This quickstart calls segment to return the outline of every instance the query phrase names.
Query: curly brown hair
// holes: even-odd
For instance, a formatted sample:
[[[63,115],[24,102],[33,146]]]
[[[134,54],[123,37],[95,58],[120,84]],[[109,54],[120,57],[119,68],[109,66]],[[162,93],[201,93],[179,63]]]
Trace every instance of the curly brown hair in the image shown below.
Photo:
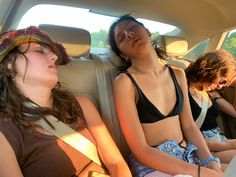
[[[229,82],[231,77],[236,74],[236,62],[234,58],[231,54],[226,51],[222,49],[220,49],[215,51],[209,52],[207,52],[201,55],[197,58],[195,62],[191,63],[185,70],[186,75],[188,82],[188,84],[192,83],[201,82],[206,82],[211,83],[218,79],[220,77],[224,77],[228,78],[228,82]]]
[[[52,90],[53,108],[39,107],[28,107],[24,104],[21,103],[30,102],[34,104],[30,99],[24,96],[21,92],[16,86],[14,80],[17,71],[16,70],[15,62],[19,54],[25,57],[26,63],[26,71],[27,69],[27,63],[28,59],[24,54],[28,49],[29,47],[23,52],[18,49],[18,47],[13,48],[8,54],[0,64],[0,117],[2,118],[7,117],[11,118],[14,123],[27,127],[35,126],[34,122],[37,120],[50,114],[54,116],[60,120],[66,123],[72,123],[79,120],[79,126],[85,126],[85,123],[83,113],[81,107],[75,97],[65,88],[64,89],[58,81],[56,85]],[[12,68],[8,68],[9,62],[12,66]]]

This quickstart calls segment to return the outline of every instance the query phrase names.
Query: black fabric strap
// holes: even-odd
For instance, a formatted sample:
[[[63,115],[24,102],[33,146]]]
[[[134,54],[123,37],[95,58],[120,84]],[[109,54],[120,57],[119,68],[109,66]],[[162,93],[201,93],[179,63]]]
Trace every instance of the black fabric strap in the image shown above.
[[[202,165],[198,164],[198,177],[200,177],[201,166]]]
[[[186,147],[182,146],[182,144],[184,141],[184,139],[182,139],[178,144],[180,147],[186,149]]]

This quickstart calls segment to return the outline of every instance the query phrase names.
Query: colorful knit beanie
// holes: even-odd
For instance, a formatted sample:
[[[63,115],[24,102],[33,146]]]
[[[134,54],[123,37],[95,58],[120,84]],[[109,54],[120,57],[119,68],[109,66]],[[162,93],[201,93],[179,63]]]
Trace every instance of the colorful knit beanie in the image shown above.
[[[64,48],[61,44],[54,42],[48,35],[48,34],[42,31],[38,28],[33,26],[24,29],[16,30],[15,30],[4,33],[0,35],[0,63],[1,63],[9,52],[16,47],[22,44],[27,43],[33,42],[40,43],[44,43],[48,45],[58,57],[58,62],[60,65],[67,64],[70,60]]]

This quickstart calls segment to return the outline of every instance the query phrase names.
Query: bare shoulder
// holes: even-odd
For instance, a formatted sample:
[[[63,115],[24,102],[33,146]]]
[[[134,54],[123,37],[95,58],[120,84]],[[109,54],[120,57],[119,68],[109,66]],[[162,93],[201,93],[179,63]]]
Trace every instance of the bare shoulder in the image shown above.
[[[114,91],[114,95],[119,97],[126,98],[135,98],[135,89],[130,78],[124,73],[119,74],[116,78],[115,78],[113,86]]]
[[[122,73],[120,74],[116,77],[114,81],[115,85],[123,84],[127,84],[130,83],[130,80],[127,75],[128,74]]]
[[[2,132],[0,130],[0,143],[4,143],[2,142],[6,141],[6,139]]]
[[[185,77],[185,73],[184,69],[178,67],[172,66],[171,66],[178,78],[179,77]]]
[[[180,84],[182,83],[185,84],[186,82],[186,78],[185,71],[181,68],[173,66],[171,66],[175,74],[177,79]]]
[[[78,101],[82,108],[85,107],[89,106],[93,106],[93,104],[91,100],[90,100],[88,96],[82,95],[78,95],[76,96],[75,97],[77,101]]]
[[[4,155],[4,153],[5,152],[7,156],[10,155],[9,152],[11,152],[11,154],[14,154],[13,151],[13,149],[9,142],[3,133],[0,131],[0,138],[1,150],[3,154],[1,154],[0,155],[1,158],[1,155]]]
[[[123,73],[120,74],[115,78],[114,83],[114,85],[113,83],[115,89],[119,89],[119,91],[123,91],[121,90],[128,91],[134,91],[133,85],[131,80],[128,76],[127,74]]]
[[[83,111],[84,117],[86,121],[88,128],[92,125],[96,123],[101,123],[101,118],[99,113],[97,109],[89,97],[82,95],[78,95],[80,96],[76,96],[76,98],[78,101]]]
[[[19,165],[17,161],[16,155],[12,147],[5,136],[4,135],[0,130],[0,142],[1,146],[0,157],[1,161],[0,162],[0,176],[10,176],[19,177],[23,177],[23,175],[20,169]]]

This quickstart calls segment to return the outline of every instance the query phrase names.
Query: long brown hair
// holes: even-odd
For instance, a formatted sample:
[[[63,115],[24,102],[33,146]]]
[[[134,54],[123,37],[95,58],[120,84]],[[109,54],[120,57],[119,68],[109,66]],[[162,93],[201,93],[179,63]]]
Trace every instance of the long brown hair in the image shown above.
[[[27,58],[24,54],[28,49],[29,47],[23,52],[18,49],[16,46],[13,50],[11,50],[0,65],[0,117],[8,117],[12,119],[12,121],[19,125],[24,125],[22,126],[29,127],[34,126],[34,121],[35,121],[50,114],[54,116],[60,120],[66,123],[72,123],[78,119],[79,119],[80,125],[78,126],[84,126],[85,123],[83,113],[81,107],[74,96],[70,92],[70,91],[60,85],[59,81],[56,85],[52,90],[53,108],[39,107],[40,106],[34,107],[29,107],[24,104],[26,102],[35,104],[30,99],[24,96],[21,92],[16,86],[14,82],[14,78],[17,73],[15,65],[16,60],[18,55],[24,56],[26,63],[26,70],[27,68]],[[10,69],[8,66],[10,63],[12,66]]]

